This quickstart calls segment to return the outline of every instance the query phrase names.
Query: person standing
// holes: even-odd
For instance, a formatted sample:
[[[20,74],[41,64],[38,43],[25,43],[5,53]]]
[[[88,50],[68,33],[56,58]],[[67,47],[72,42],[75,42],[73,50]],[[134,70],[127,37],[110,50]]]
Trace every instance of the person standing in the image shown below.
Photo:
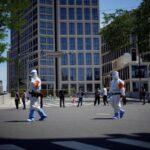
[[[35,69],[31,71],[31,79],[29,89],[30,99],[30,103],[29,116],[27,120],[29,122],[35,121],[34,120],[34,111],[37,111],[40,117],[39,121],[43,121],[46,117],[47,119],[47,116],[42,108],[40,108],[39,101],[41,86],[41,79],[38,77],[37,72]]]
[[[60,107],[63,107],[61,106],[65,107],[65,97],[64,90],[62,88],[59,92],[60,103]]]
[[[121,103],[122,96],[124,95],[124,81],[120,79],[119,78],[119,73],[117,71],[113,71],[112,74],[112,80],[110,84],[110,91],[111,95],[110,100],[112,107],[114,110],[114,114],[113,119],[118,119],[122,118],[125,112],[122,108]]]
[[[78,98],[78,104],[77,106],[78,108],[80,103],[82,107],[83,99],[84,92],[80,89],[78,96],[79,100]]]
[[[16,109],[19,109],[20,99],[19,93],[20,92],[16,91],[15,96],[15,101]]]
[[[105,107],[107,102],[108,105],[107,94],[107,89],[104,85],[103,92],[103,101]]]
[[[96,89],[95,93],[95,97],[94,106],[96,106],[97,102],[99,106],[100,102],[100,92],[99,88],[97,89]]]
[[[22,96],[23,109],[26,109],[26,105],[25,101],[27,97],[26,94],[25,89]]]
[[[144,87],[142,87],[141,93],[142,101],[143,99],[143,104],[144,106],[145,102],[146,91]]]

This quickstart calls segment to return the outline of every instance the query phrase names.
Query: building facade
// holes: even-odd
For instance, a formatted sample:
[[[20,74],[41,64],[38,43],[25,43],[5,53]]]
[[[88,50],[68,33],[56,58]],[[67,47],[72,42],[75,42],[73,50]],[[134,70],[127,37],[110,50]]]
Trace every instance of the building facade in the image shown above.
[[[14,88],[21,87],[19,86],[24,85],[28,89],[29,73],[32,69],[37,69],[42,81],[42,90],[44,90],[47,95],[55,93],[58,90],[62,88],[67,90],[69,94],[73,91],[78,92],[80,88],[86,92],[94,92],[96,88],[101,88],[101,53],[100,48],[99,25],[99,0],[31,0],[31,5],[27,10],[23,12],[23,18],[25,18],[26,22],[21,32],[11,31],[11,49],[8,54],[14,61],[8,64],[9,84],[9,91]]]
[[[119,72],[119,74],[120,78],[124,80],[127,93],[139,93],[140,89],[141,86],[141,88],[144,87],[148,93],[149,91],[150,93],[150,63],[149,59],[146,59],[149,54],[149,52],[147,53],[145,53],[139,57],[137,44],[136,40],[136,36],[132,35],[131,34],[128,38],[128,42],[129,44],[123,48],[117,51],[109,52],[111,51],[108,44],[107,44],[103,38],[101,38],[101,42],[102,60],[102,79],[103,85],[109,86],[111,79],[111,72],[115,70]]]

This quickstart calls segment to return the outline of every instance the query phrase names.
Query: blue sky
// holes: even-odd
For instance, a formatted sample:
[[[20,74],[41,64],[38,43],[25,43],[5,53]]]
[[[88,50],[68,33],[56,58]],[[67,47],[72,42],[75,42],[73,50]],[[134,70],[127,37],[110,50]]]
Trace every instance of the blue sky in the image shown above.
[[[102,22],[102,16],[103,18],[102,14],[103,12],[107,13],[111,13],[115,11],[117,9],[123,9],[130,10],[138,7],[142,1],[143,0],[100,0],[100,22]],[[0,63],[0,80],[4,81],[3,82],[4,91],[5,89],[6,91],[7,81],[7,65],[6,63],[2,63],[1,65]],[[10,42],[10,38],[9,37],[5,40],[9,43]],[[6,52],[4,54],[6,57]]]

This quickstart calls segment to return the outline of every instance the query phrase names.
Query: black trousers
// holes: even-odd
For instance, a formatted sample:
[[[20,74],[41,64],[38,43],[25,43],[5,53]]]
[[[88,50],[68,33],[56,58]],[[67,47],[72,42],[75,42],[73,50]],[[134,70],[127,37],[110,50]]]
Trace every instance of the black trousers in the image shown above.
[[[26,106],[25,99],[22,99],[23,107],[23,109],[26,109]]]
[[[17,109],[19,109],[19,99],[15,99],[16,110]]]
[[[62,98],[60,98],[60,107],[62,107],[62,104],[64,108],[65,106],[65,100],[62,96]]]
[[[96,98],[95,96],[94,106],[98,103],[99,106],[100,102],[100,97],[98,95]]]
[[[107,102],[108,105],[107,96],[105,94],[103,97],[103,102],[105,106]]]

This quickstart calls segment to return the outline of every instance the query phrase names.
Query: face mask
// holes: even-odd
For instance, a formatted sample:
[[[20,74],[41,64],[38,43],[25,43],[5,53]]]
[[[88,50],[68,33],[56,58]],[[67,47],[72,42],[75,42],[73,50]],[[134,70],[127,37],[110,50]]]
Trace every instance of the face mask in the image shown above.
[[[112,75],[112,79],[115,80],[119,79],[119,77],[118,72],[113,72]]]

